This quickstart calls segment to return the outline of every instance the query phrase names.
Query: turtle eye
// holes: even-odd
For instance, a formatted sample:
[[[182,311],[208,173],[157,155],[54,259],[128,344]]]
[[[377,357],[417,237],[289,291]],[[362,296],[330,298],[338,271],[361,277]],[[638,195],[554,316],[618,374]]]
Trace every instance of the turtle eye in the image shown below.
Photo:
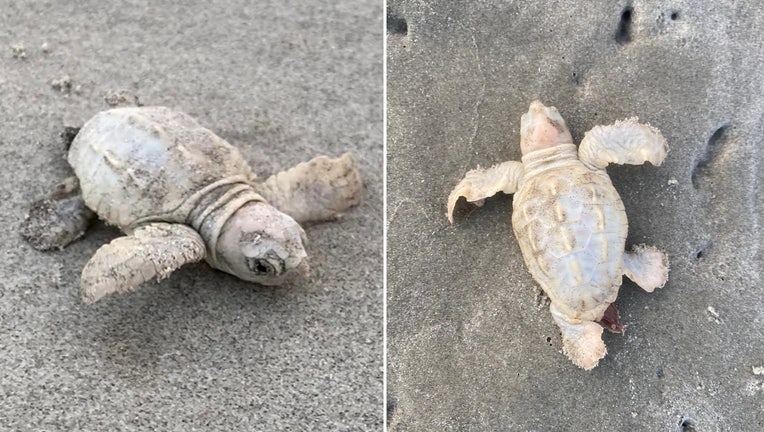
[[[275,267],[266,259],[256,258],[247,258],[246,262],[248,269],[257,275],[275,275],[276,271]]]

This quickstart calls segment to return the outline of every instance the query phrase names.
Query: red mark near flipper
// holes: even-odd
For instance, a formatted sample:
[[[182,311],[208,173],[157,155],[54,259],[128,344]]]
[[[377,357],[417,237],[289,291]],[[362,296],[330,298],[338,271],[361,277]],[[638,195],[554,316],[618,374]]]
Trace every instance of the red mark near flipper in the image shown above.
[[[606,310],[601,320],[598,321],[598,323],[608,330],[615,333],[624,333],[625,329],[625,326],[619,322],[619,313],[614,304],[612,302]]]

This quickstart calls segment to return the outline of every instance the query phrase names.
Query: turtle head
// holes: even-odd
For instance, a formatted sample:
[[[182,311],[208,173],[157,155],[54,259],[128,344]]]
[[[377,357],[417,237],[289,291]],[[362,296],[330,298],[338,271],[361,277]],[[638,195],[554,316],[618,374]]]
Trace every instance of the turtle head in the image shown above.
[[[308,274],[307,256],[304,246],[306,239],[304,231],[294,219],[266,203],[260,202],[251,202],[238,209],[225,223],[216,242],[216,262],[215,266],[242,279],[266,285],[280,285]]]
[[[572,137],[563,119],[555,107],[547,107],[537,100],[531,103],[528,113],[523,114],[521,121],[521,152],[523,156],[535,151],[563,144],[573,144]]]

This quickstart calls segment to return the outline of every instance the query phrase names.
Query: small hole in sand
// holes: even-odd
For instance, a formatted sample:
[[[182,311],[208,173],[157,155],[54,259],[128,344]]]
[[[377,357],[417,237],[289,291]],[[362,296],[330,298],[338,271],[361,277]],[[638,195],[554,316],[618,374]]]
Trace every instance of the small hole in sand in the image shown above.
[[[690,417],[686,416],[682,416],[680,419],[679,425],[679,431],[684,432],[691,432],[695,431],[695,421]]]
[[[622,12],[616,33],[615,39],[618,44],[623,44],[627,43],[631,41],[631,25],[633,9],[631,6],[627,6]]]
[[[393,34],[406,36],[408,33],[408,27],[406,19],[398,16],[388,9],[387,14],[387,29],[388,33]]]
[[[386,410],[386,414],[388,422],[390,422],[390,421],[394,415],[397,409],[397,397],[388,394],[388,398]]]

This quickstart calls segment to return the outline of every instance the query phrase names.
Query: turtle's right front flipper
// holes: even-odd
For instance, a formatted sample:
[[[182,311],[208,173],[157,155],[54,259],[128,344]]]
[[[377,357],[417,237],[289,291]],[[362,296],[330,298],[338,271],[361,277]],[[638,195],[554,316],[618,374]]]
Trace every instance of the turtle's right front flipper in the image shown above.
[[[500,192],[507,194],[514,194],[518,188],[524,172],[522,163],[515,161],[508,161],[484,170],[480,168],[469,171],[449,195],[446,215],[451,223],[453,223],[453,212],[457,202],[460,197],[464,197],[468,201],[480,206],[482,205],[484,200]]]
[[[43,250],[60,249],[82,236],[96,215],[85,205],[79,190],[79,183],[76,177],[69,177],[55,187],[53,191],[46,197],[32,204],[20,230],[21,236],[36,249]]]
[[[206,253],[204,241],[198,233],[186,225],[165,223],[153,223],[138,228],[130,235],[117,238],[110,243],[99,248],[83,269],[81,279],[82,299],[87,303],[92,303],[109,294],[132,291],[144,283],[154,278],[161,280],[185,264],[202,260]]]
[[[610,163],[640,165],[648,161],[658,167],[664,160],[668,151],[665,139],[659,130],[647,124],[638,123],[636,117],[605,126],[596,126],[586,133],[579,147],[579,159],[590,168],[603,169]]]

